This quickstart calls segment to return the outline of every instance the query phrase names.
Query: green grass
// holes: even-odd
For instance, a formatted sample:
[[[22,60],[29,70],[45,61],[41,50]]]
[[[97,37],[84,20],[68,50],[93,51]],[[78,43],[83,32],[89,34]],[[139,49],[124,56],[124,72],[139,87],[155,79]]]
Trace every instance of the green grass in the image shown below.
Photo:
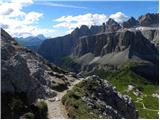
[[[159,116],[156,111],[147,110],[143,109],[143,106],[139,103],[134,102],[136,101],[138,97],[133,94],[133,91],[127,92],[126,91],[128,87],[128,85],[133,85],[143,93],[143,95],[147,95],[147,97],[143,97],[142,103],[143,102],[146,108],[157,110],[160,108],[158,108],[159,104],[159,100],[157,98],[153,97],[152,98],[152,94],[157,92],[159,88],[159,86],[147,81],[147,80],[140,76],[134,73],[129,66],[129,64],[127,65],[118,71],[117,71],[113,73],[106,73],[105,75],[102,71],[100,72],[104,74],[102,74],[99,73],[100,76],[109,81],[112,85],[116,87],[118,91],[119,91],[123,94],[125,94],[129,95],[132,99],[136,106],[137,111],[138,110],[140,118],[146,118],[151,119],[149,118],[155,119],[159,117]],[[132,63],[132,67],[134,66]]]
[[[157,106],[158,100],[158,99],[154,97],[150,96],[146,96],[148,97],[144,97],[143,102],[144,103],[146,108],[158,110],[159,108],[158,104]]]
[[[83,83],[79,84],[79,86],[74,86],[72,90],[68,91],[66,95],[64,97],[63,95],[62,102],[65,106],[68,112],[69,118],[83,119],[87,119],[98,118],[98,111],[96,109],[92,109],[88,108],[87,104],[80,99],[83,95],[84,97],[85,89],[86,88],[80,87],[80,85],[81,87]]]
[[[149,111],[144,109],[139,109],[139,112],[141,116],[139,117],[141,118],[154,119],[158,119],[159,117],[160,116],[156,113],[158,112],[153,111]]]

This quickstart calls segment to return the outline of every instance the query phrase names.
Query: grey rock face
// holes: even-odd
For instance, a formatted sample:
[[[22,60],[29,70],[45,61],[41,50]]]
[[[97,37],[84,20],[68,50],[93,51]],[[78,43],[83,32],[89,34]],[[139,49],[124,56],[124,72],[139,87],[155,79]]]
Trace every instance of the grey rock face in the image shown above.
[[[159,24],[159,13],[151,14],[152,13],[148,13],[144,15],[139,17],[138,20],[141,26],[156,26],[154,25],[158,26]]]
[[[63,58],[67,56],[73,56],[73,58],[78,58],[74,62],[70,62],[73,69],[74,67],[76,72],[86,69],[91,70],[90,68],[101,68],[105,65],[111,66],[116,66],[125,62],[129,60],[146,61],[157,63],[158,59],[158,55],[159,37],[157,26],[157,22],[159,18],[155,17],[160,14],[147,14],[143,16],[136,20],[132,17],[127,21],[121,24],[121,25],[113,20],[114,19],[109,19],[107,22],[100,26],[91,26],[90,30],[85,24],[80,28],[76,28],[72,33],[63,37],[56,38],[44,41],[39,50],[39,52],[42,56],[55,63],[59,65],[63,64]],[[150,27],[142,27],[143,21],[149,21],[146,26]],[[88,56],[89,52],[93,55]],[[96,66],[100,64],[103,66]],[[83,66],[84,64],[85,62],[85,66]]]
[[[71,54],[76,43],[79,38],[79,37],[84,36],[91,34],[91,33],[88,27],[84,25],[83,24],[80,28],[76,28],[72,33],[65,36],[55,38],[46,40],[42,43],[38,51],[38,53],[42,55],[42,56],[50,61],[54,62],[56,64],[60,64],[65,56],[69,55]]]
[[[151,43],[153,43],[158,50],[159,48],[159,30],[143,30],[142,33],[144,37],[151,41]]]
[[[31,102],[39,98],[42,99],[55,96],[57,94],[53,91],[55,90],[59,90],[62,88],[59,86],[63,86],[64,89],[66,89],[69,81],[68,80],[65,76],[65,72],[54,65],[49,63],[38,55],[29,50],[18,45],[13,38],[2,29],[1,31],[2,41],[1,39],[2,46],[1,44],[2,58],[2,67],[1,74],[2,72],[1,85],[1,89],[2,93],[10,92],[11,93],[19,93],[23,92],[27,94],[27,96]],[[55,89],[55,85],[57,86]]]
[[[59,64],[60,60],[65,56],[70,54],[74,45],[73,37],[70,34],[65,36],[52,39],[45,40],[41,45],[38,51],[38,53],[42,55],[42,56],[50,61],[51,61],[56,64]]]
[[[122,23],[123,28],[128,28],[135,27],[139,25],[139,22],[133,17],[132,17],[127,21]]]
[[[118,23],[111,18],[109,18],[108,22],[107,20],[105,27],[106,25],[106,30],[104,31],[110,32],[114,32],[120,29],[121,27]]]
[[[86,90],[87,95],[81,98],[85,103],[86,101],[87,106],[94,109],[96,108],[99,110],[100,114],[99,118],[105,118],[105,119],[109,118],[114,119],[123,118],[134,119],[138,118],[138,114],[137,113],[134,105],[132,102],[130,97],[125,95],[123,95],[116,91],[116,89],[109,84],[106,80],[101,79],[97,76],[93,75],[94,76],[90,76],[84,79],[83,84],[86,85],[87,89],[87,92]],[[92,85],[92,87],[88,87],[91,85]]]
[[[98,33],[105,32],[105,26],[91,26],[90,30],[92,34],[97,34]]]
[[[142,59],[144,59],[154,61],[154,60],[157,61],[158,56],[158,52],[154,46],[142,35],[140,31],[130,32],[132,31],[124,31],[122,32],[110,33],[95,35],[81,38],[78,42],[76,47],[75,48],[75,55],[77,56],[81,56],[87,53],[92,53],[96,56],[101,56],[105,55],[109,53],[117,53],[126,50],[128,47],[128,58],[132,58],[132,56],[136,56]]]
[[[72,54],[75,47],[77,43],[78,40],[79,42],[79,38],[100,33],[105,32],[118,31],[116,30],[120,29],[120,25],[112,19],[108,19],[110,20],[105,24],[102,26],[91,26],[90,30],[86,25],[82,25],[80,28],[76,28],[72,33],[64,36],[51,39],[48,39],[43,42],[40,47],[38,51],[38,53],[42,55],[42,56],[50,61],[55,63],[56,64],[60,65],[62,63],[62,59],[67,56]]]

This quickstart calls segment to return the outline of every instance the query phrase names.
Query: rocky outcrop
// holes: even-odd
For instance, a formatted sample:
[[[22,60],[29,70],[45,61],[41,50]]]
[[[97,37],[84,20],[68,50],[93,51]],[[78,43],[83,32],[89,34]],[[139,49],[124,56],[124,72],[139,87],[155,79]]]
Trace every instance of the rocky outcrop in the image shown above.
[[[83,118],[83,115],[78,115],[79,112],[76,110],[74,115],[72,111],[69,110],[71,107],[73,111],[74,109],[74,107],[79,107],[79,105],[72,106],[73,104],[69,102],[66,102],[70,99],[77,101],[82,101],[86,104],[83,105],[86,105],[86,109],[89,109],[88,112],[85,117],[87,118],[91,118],[90,116],[94,115],[95,116],[96,114],[96,118],[110,119],[118,119],[123,118],[134,119],[138,118],[138,114],[137,113],[134,105],[130,97],[126,95],[123,95],[116,91],[116,88],[111,86],[108,82],[108,81],[101,79],[97,76],[93,75],[86,78],[74,88],[72,89],[75,91],[71,92],[67,92],[69,93],[64,96],[63,101],[62,101],[69,113],[67,114],[71,117],[69,118]],[[80,94],[76,94],[80,92],[84,92]],[[68,98],[68,99],[65,98],[69,97]]]
[[[69,84],[69,82],[67,78],[67,73],[54,65],[45,60],[37,54],[29,50],[18,45],[16,41],[8,34],[2,29],[1,32],[1,44],[2,42],[1,49],[1,54],[2,52],[1,59],[2,68],[1,71],[2,75],[1,82],[1,92],[4,93],[8,93],[6,92],[13,93],[25,93],[27,96],[29,101],[32,102],[36,100],[37,99],[44,99],[46,98],[55,96],[57,94],[53,91],[63,91],[61,90],[66,89]]]
[[[152,13],[154,14],[148,13],[144,15],[143,15],[138,18],[138,20],[141,26],[158,26],[159,24],[159,13],[154,13],[156,14]]]
[[[109,18],[109,19],[106,23],[105,25],[106,29],[105,27],[105,32],[114,32],[120,29],[121,28],[120,24],[119,24],[111,18]]]
[[[131,17],[130,19],[125,22],[122,23],[123,28],[129,28],[136,27],[140,24],[139,23],[134,17]]]
[[[153,43],[158,50],[159,48],[159,30],[155,30],[153,29],[151,30],[143,30],[142,33],[144,37],[151,41],[151,43]]]

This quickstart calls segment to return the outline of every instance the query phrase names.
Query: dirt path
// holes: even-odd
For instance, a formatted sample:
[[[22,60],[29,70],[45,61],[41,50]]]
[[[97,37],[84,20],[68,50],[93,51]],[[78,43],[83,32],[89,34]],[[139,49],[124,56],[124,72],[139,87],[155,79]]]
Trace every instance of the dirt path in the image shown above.
[[[72,89],[72,87],[82,81],[83,80],[75,80],[72,84],[68,89],[62,92],[57,92],[57,96],[53,98],[48,99],[44,102],[46,102],[48,106],[48,118],[51,119],[56,119],[54,118],[59,119],[64,119],[68,118],[65,110],[64,107],[61,102],[62,97],[66,94],[68,90]]]
[[[158,113],[159,110],[150,109],[145,107],[144,103],[142,101],[143,99],[142,98],[138,98],[136,102],[135,100],[135,102],[142,104],[143,108],[141,108],[146,110],[153,111],[157,111]]]

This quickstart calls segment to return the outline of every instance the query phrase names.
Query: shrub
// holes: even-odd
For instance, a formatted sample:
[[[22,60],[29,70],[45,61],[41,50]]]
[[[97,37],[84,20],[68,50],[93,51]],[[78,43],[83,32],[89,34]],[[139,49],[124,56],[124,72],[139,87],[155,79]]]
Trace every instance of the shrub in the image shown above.
[[[43,101],[38,101],[40,102],[36,102],[32,107],[33,113],[35,114],[35,118],[47,118],[48,112],[48,108],[47,104]]]

